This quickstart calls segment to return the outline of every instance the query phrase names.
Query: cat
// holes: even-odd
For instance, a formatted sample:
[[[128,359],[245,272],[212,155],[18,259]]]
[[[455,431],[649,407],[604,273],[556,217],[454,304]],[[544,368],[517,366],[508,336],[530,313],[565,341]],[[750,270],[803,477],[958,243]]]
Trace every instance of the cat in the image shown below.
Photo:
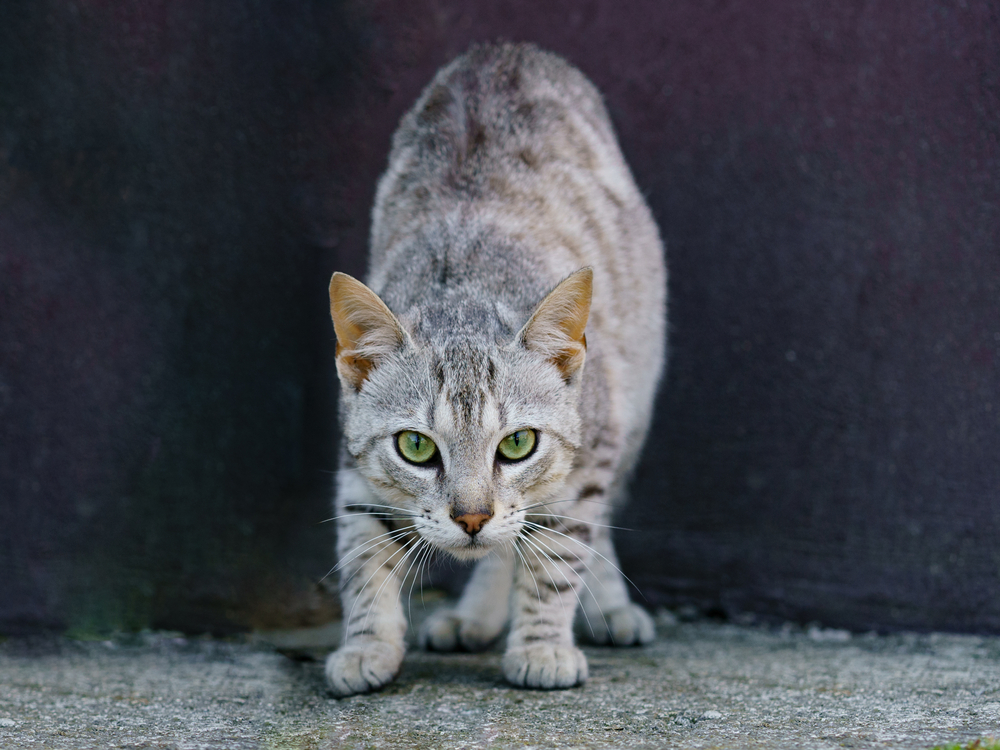
[[[573,622],[577,608],[595,641],[620,645],[647,643],[654,637],[653,620],[628,597],[607,526],[611,510],[625,499],[627,481],[647,434],[666,349],[666,266],[657,226],[624,161],[600,94],[584,75],[561,58],[528,44],[476,45],[437,73],[395,132],[387,170],[378,185],[372,216],[368,285],[339,272],[329,282],[344,441],[336,495],[340,584],[345,620],[343,644],[326,662],[330,690],[339,697],[381,688],[397,675],[405,653],[404,582],[435,552],[478,562],[456,607],[431,614],[419,637],[429,650],[480,650],[492,644],[510,622],[502,673],[514,686],[567,689],[587,679],[587,659],[574,643]]]

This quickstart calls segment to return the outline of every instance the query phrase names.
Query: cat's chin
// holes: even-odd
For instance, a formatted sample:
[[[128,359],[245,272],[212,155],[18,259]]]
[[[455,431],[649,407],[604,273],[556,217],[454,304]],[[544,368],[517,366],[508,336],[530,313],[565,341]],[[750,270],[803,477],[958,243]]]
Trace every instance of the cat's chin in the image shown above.
[[[474,540],[467,544],[459,546],[438,547],[443,551],[449,554],[460,561],[473,561],[481,559],[500,547],[496,545],[491,545]]]

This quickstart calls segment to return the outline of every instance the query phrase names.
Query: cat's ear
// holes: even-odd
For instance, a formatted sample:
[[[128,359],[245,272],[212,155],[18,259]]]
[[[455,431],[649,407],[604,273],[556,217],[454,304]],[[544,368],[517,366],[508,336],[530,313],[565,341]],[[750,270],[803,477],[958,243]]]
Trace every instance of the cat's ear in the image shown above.
[[[541,353],[556,365],[567,381],[584,365],[586,349],[585,331],[591,304],[593,273],[591,267],[584,267],[566,278],[541,302],[518,336],[518,340],[528,349]]]
[[[361,282],[346,274],[338,272],[333,274],[329,287],[331,315],[337,339],[336,350],[336,365],[341,379],[358,391],[373,368],[384,358],[404,345],[407,336],[395,316],[378,296]]]

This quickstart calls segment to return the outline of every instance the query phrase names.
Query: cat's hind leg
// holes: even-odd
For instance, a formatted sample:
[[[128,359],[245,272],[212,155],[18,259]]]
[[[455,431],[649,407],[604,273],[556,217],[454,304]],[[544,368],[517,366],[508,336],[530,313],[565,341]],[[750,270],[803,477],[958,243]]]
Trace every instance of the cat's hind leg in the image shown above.
[[[424,622],[420,637],[421,643],[427,650],[442,651],[479,651],[485,649],[499,636],[507,622],[509,611],[509,598],[513,576],[513,553],[509,550],[497,550],[478,562],[456,607],[444,607],[435,612]]]
[[[581,636],[599,645],[629,646],[649,643],[656,637],[653,619],[642,607],[630,601],[624,576],[620,571],[609,528],[595,526],[591,543],[595,552],[584,575],[584,585],[581,594],[581,616],[578,621],[578,630]]]

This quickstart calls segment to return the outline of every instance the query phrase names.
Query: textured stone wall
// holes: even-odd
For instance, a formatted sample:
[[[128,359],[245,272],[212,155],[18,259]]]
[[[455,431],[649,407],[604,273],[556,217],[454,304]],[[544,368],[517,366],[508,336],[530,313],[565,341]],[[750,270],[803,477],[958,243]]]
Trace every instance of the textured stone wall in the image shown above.
[[[331,344],[324,290],[332,269],[362,273],[370,202],[395,124],[436,68],[479,39],[532,40],[571,59],[604,91],[625,152],[667,239],[671,278],[671,359],[654,426],[621,536],[623,566],[650,603],[687,604],[731,616],[745,611],[856,628],[934,628],[1000,632],[1000,40],[1000,15],[993,3],[726,1],[718,3],[504,2],[393,0],[351,4],[255,2],[7,0],[0,8],[0,632],[69,627],[83,632],[150,625],[198,630],[313,622],[331,615],[331,603],[315,582],[332,566],[327,504],[334,437]]]

